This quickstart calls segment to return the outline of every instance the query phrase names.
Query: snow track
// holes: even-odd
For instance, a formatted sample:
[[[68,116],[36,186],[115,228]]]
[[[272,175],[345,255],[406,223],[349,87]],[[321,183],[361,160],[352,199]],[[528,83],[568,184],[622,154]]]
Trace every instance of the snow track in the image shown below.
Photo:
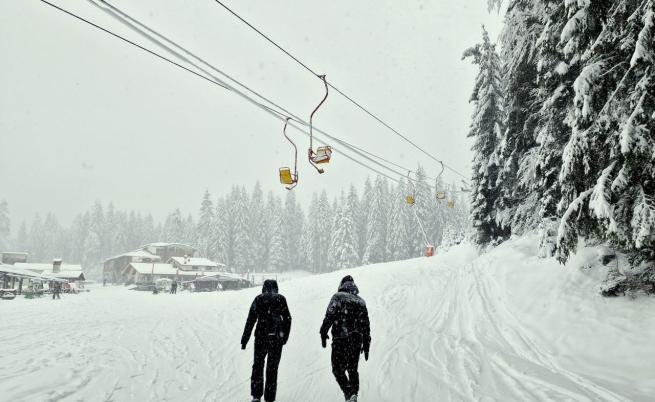
[[[585,320],[586,315],[561,308],[562,303],[584,303],[589,294],[580,294],[572,301],[551,289],[558,281],[545,282],[545,278],[564,275],[562,270],[552,271],[554,262],[535,262],[519,247],[478,257],[472,248],[463,246],[433,258],[370,266],[350,270],[368,303],[372,325],[371,360],[361,362],[361,401],[648,401],[655,390],[647,369],[642,372],[634,365],[624,365],[613,356],[639,352],[644,360],[655,361],[653,348],[646,338],[622,333],[630,342],[607,341],[623,349],[606,357],[596,354],[597,370],[592,371],[587,354],[595,352],[593,344],[571,323],[566,343],[553,341],[561,330],[543,309],[558,309],[550,314],[565,323]],[[0,330],[0,401],[248,401],[252,342],[246,351],[240,351],[239,340],[249,304],[259,290],[205,294],[156,295],[128,291],[122,288],[101,288],[85,295],[65,296],[61,301],[21,299],[0,303],[3,325]],[[345,271],[279,283],[294,316],[291,338],[284,351],[280,368],[278,401],[342,401],[331,372],[329,349],[321,349],[318,331],[327,302]],[[592,316],[592,320],[580,324],[599,337],[617,335],[617,331]],[[654,310],[651,298],[640,302],[612,301],[627,309]],[[514,295],[511,290],[519,285],[536,287],[530,292]],[[655,330],[655,319],[649,318],[638,330]],[[613,367],[625,375],[612,375]],[[525,295],[538,295],[538,302]]]

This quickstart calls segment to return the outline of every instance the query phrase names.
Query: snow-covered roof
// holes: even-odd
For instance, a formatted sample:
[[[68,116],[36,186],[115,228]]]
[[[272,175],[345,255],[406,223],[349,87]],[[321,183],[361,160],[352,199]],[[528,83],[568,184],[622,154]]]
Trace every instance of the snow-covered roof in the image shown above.
[[[133,267],[136,272],[140,274],[145,274],[166,275],[173,275],[177,274],[177,270],[172,265],[163,263],[130,263],[127,267]]]
[[[37,279],[52,281],[62,281],[67,278],[55,277],[54,275],[46,273],[38,273],[34,271],[14,267],[13,265],[0,264],[0,272],[12,275]],[[80,275],[82,275],[82,273],[78,271],[73,271],[78,275],[73,278],[76,278]]]
[[[83,272],[79,271],[60,271],[62,272],[52,273],[48,273],[48,275],[55,276],[53,277],[64,279],[85,279]]]
[[[114,256],[104,261],[107,261],[123,257],[131,257],[144,258],[148,258],[156,260],[160,260],[160,257],[144,250],[136,250]]]
[[[214,262],[206,258],[198,257],[185,258],[183,257],[171,257],[169,261],[174,261],[182,266],[198,266],[211,267],[226,266],[221,263]]]
[[[41,272],[52,273],[53,268],[53,264],[49,263],[15,263],[14,266],[18,268],[24,269]],[[75,264],[63,264],[59,267],[61,271],[82,271],[81,265]]]
[[[174,246],[178,246],[195,250],[195,248],[189,245],[180,243],[159,242],[154,242],[156,243],[150,243],[143,246],[140,248],[144,249],[148,247],[163,247]]]

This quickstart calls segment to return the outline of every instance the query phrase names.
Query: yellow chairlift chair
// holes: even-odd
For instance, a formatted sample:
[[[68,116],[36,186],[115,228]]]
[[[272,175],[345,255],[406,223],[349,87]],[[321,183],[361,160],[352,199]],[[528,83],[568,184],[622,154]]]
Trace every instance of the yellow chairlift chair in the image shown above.
[[[289,167],[280,167],[279,172],[280,183],[285,185],[288,190],[292,190],[298,184],[297,161],[297,148],[294,142],[290,139],[286,133],[286,129],[290,118],[286,117],[283,133],[284,137],[291,143],[294,148],[294,165],[293,174]]]
[[[410,176],[412,171],[408,171],[407,180],[408,178],[408,184],[411,188],[411,194],[408,194],[405,198],[408,205],[412,206],[415,204],[415,200],[416,190],[413,182]]]

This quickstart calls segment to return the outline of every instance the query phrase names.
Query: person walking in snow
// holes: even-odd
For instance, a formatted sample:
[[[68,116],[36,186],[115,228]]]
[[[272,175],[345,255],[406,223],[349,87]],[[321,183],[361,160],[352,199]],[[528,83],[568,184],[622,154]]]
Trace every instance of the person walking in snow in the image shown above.
[[[251,305],[241,341],[241,348],[245,349],[256,322],[254,349],[254,362],[252,367],[251,386],[251,394],[254,402],[260,402],[263,394],[265,402],[274,402],[276,396],[278,367],[281,357],[283,346],[288,342],[292,319],[285,297],[278,293],[278,283],[274,280],[266,280],[263,285],[261,294],[254,299]],[[266,381],[264,387],[264,369],[266,359]]]
[[[320,331],[322,345],[324,349],[329,338],[328,333],[331,327],[332,339],[332,352],[331,356],[332,370],[338,384],[344,394],[346,401],[356,402],[359,391],[359,378],[358,369],[359,357],[362,352],[368,361],[371,338],[370,333],[370,323],[365,301],[358,295],[359,291],[351,275],[347,275],[341,281],[337,292],[330,301]]]
[[[60,299],[61,287],[61,283],[57,282],[55,282],[53,288],[52,297],[53,301],[56,297],[56,299]]]
[[[171,285],[170,293],[172,294],[176,294],[178,285],[177,286],[177,281],[173,281]]]

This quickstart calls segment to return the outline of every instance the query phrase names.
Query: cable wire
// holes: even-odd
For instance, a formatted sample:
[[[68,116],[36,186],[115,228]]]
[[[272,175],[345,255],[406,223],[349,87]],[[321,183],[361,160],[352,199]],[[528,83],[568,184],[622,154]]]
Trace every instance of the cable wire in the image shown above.
[[[45,0],[40,1],[74,18],[121,40],[149,53],[178,67],[196,76],[223,88],[240,95],[247,100],[268,113],[281,120],[285,120],[287,115],[254,100],[235,88],[225,83],[220,81],[215,77],[210,78],[192,70],[161,55],[121,36],[88,20]],[[367,169],[372,171],[397,183],[401,183],[401,181],[386,174],[352,157],[341,150],[335,149],[348,159],[358,164]],[[292,126],[309,137],[309,132],[301,126],[291,124]],[[295,122],[307,127],[307,123],[301,120]],[[389,170],[389,168],[378,163],[381,166]],[[390,170],[398,175],[400,173]],[[364,157],[368,160],[372,161],[370,158]],[[325,143],[322,139],[318,141]]]
[[[138,44],[126,38],[108,30],[58,6],[53,4],[46,0],[39,0],[44,3],[79,20],[83,21],[93,26],[98,29],[142,50],[167,62],[172,64],[197,76],[206,80],[211,81],[211,80],[204,76],[180,64]],[[214,83],[223,87],[227,89],[224,85],[214,82]]]
[[[437,158],[432,154],[428,152],[423,148],[419,146],[413,141],[391,126],[343,91],[332,84],[328,80],[328,86],[334,90],[357,107],[379,123],[400,137],[421,152],[436,162],[444,165],[447,169],[466,180],[470,178],[457,170],[446,164],[441,160]],[[267,35],[243,18],[220,0],[213,0],[257,33],[266,40],[315,76],[320,78],[320,75],[280,45],[273,40]]]
[[[180,58],[196,67],[213,78],[220,81],[225,85],[227,84],[211,73],[189,60],[189,57],[193,58],[239,86],[253,94],[267,103],[282,111],[282,113],[273,109],[258,102],[257,104],[279,115],[279,117],[285,117],[289,116],[294,121],[305,126],[309,125],[307,122],[284,107],[261,94],[257,91],[247,86],[201,57],[190,51],[181,45],[131,16],[124,11],[113,5],[108,3],[104,0],[87,0],[93,5],[107,12],[113,17],[134,31]],[[330,135],[317,127],[313,128],[327,138],[340,143],[355,153],[375,164],[399,176],[404,176],[404,174],[367,157],[365,154],[370,155],[378,159],[397,167],[400,166],[368,151],[364,150],[336,137]],[[224,86],[228,89],[241,94],[232,87]],[[406,168],[400,167],[404,170],[414,171]],[[181,53],[185,53],[188,57],[182,56]],[[103,6],[98,5],[99,1]]]

